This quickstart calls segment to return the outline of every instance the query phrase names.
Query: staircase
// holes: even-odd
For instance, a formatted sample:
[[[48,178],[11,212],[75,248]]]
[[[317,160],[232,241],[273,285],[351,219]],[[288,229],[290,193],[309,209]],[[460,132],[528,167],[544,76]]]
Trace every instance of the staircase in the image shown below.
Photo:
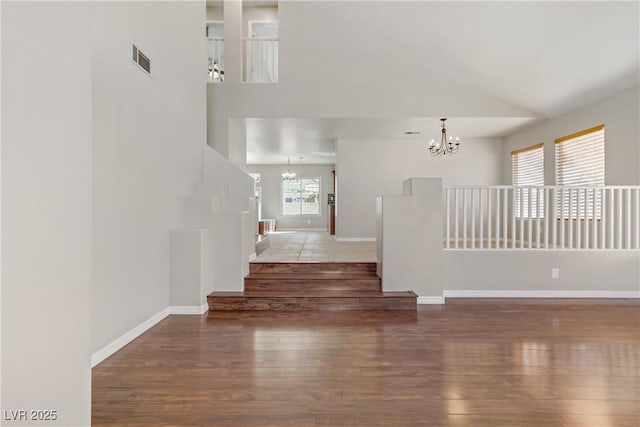
[[[376,263],[362,263],[331,262],[327,263],[250,263],[250,273],[245,279],[245,292],[212,292],[207,298],[210,311],[236,311],[259,310],[290,311],[336,311],[359,310],[416,310],[417,295],[412,292],[381,292],[381,279],[376,275]]]

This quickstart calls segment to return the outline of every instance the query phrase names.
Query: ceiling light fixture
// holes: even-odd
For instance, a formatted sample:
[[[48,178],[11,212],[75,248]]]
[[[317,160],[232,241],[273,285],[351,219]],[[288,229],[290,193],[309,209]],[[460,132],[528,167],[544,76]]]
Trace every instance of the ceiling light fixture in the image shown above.
[[[440,121],[442,122],[441,139],[440,143],[436,143],[435,139],[431,139],[428,146],[430,153],[434,156],[439,157],[445,155],[453,155],[459,150],[460,142],[459,136],[455,138],[451,136],[447,137],[447,131],[445,126],[446,118],[441,118]]]
[[[288,157],[287,159],[287,163],[288,165],[287,172],[281,174],[283,180],[294,180],[296,177],[296,173],[292,172],[291,171],[290,159]]]

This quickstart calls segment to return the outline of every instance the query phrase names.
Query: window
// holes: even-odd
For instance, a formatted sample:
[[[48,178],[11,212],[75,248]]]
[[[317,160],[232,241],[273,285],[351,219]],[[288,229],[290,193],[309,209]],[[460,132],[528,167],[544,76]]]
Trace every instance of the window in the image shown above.
[[[282,209],[283,215],[320,215],[320,178],[299,178],[295,179],[282,179]]]
[[[512,156],[513,186],[544,186],[544,154],[543,143],[535,145],[512,151]],[[522,216],[527,219],[530,211],[532,218],[538,217],[538,211],[541,219],[544,215],[544,200],[540,191],[536,189],[515,189],[514,207],[516,218],[521,216],[520,208],[523,209]]]
[[[604,186],[605,182],[604,143],[604,125],[601,125],[559,138],[555,140],[556,164],[556,185],[571,187],[579,186],[583,187]],[[602,197],[600,192],[584,190],[567,191],[558,191],[557,200],[560,207],[559,216],[581,219],[593,218],[595,210],[596,219],[601,217]],[[573,199],[577,203],[570,203]]]

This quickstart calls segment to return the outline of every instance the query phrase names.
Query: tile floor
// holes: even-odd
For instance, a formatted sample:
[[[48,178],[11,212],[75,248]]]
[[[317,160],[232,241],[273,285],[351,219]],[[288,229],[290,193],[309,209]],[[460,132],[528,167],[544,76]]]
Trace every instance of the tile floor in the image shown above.
[[[325,231],[304,232],[300,231],[282,231],[269,234],[270,247],[259,255],[253,262],[376,262],[376,242],[340,242],[335,240],[335,236],[330,235]]]

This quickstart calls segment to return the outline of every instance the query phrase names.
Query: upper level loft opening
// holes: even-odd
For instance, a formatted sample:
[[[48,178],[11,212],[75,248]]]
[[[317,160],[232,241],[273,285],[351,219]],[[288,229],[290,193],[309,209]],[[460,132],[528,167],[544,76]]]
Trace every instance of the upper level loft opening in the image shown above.
[[[207,65],[208,81],[211,82],[224,82],[224,22],[220,21],[208,20],[206,24],[207,49],[208,59]]]
[[[225,49],[229,52],[238,52],[241,63],[237,63],[237,68],[231,64],[231,70],[240,69],[242,83],[274,83],[278,81],[279,41],[278,2],[271,0],[254,0],[242,2],[242,12],[240,16],[232,12],[225,20],[224,5],[223,0],[208,0],[206,12],[207,66],[208,83],[221,83],[225,81]],[[225,34],[234,36],[225,39]],[[239,45],[233,41],[240,39]]]
[[[206,27],[205,27],[207,54],[207,82],[213,82],[220,83],[224,81],[224,39],[225,35],[224,24],[224,12],[222,0],[209,0],[206,4]]]

